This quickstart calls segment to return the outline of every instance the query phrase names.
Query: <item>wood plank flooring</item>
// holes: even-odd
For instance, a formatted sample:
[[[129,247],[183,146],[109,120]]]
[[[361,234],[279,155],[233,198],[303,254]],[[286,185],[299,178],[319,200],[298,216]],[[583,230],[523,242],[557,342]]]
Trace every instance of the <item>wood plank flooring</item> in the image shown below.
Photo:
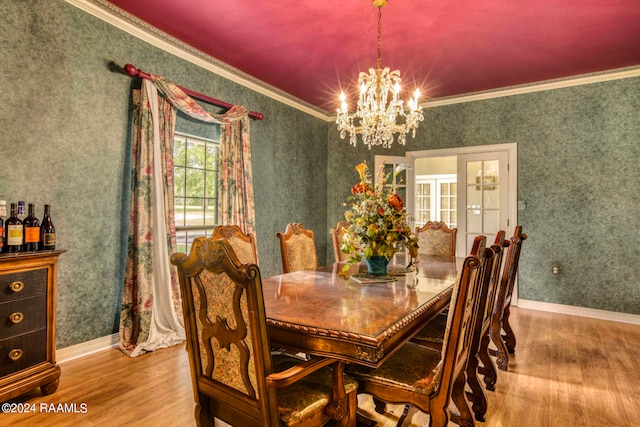
[[[632,427],[640,426],[640,326],[515,308],[512,311],[513,325],[518,341],[515,354],[511,358],[508,372],[499,371],[496,392],[487,392],[489,406],[486,421],[476,425],[491,427],[561,427],[568,426],[599,427],[603,426]],[[115,348],[61,364],[62,374],[59,389],[51,396],[42,396],[37,390],[12,401],[34,405],[35,413],[0,413],[0,426],[154,426],[196,426],[193,417],[194,404],[187,355],[182,345],[130,359]],[[359,400],[363,411],[377,420],[380,427],[394,426],[403,406],[390,406],[390,412],[383,416],[375,413],[369,395],[360,395]],[[428,426],[428,415],[416,411],[411,420],[411,427]],[[77,414],[72,412],[74,402]]]

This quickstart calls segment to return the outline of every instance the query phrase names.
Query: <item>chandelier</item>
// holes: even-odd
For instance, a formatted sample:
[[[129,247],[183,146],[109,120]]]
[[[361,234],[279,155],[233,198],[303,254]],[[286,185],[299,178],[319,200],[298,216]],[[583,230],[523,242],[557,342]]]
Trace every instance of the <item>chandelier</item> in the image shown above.
[[[358,77],[359,95],[356,112],[350,116],[345,94],[341,91],[340,98],[341,105],[337,112],[336,124],[343,140],[348,132],[350,136],[350,142],[355,148],[357,141],[357,135],[362,135],[362,141],[370,150],[372,145],[381,145],[385,148],[390,148],[394,140],[394,134],[398,133],[398,143],[405,145],[407,132],[411,132],[414,138],[419,123],[423,120],[423,113],[418,101],[420,94],[419,88],[414,92],[414,96],[408,102],[408,111],[405,111],[404,103],[399,97],[401,89],[400,84],[401,80],[399,71],[381,67],[381,8],[387,4],[387,0],[373,0],[372,5],[378,8],[378,22],[377,69],[369,68],[368,73],[360,72]]]

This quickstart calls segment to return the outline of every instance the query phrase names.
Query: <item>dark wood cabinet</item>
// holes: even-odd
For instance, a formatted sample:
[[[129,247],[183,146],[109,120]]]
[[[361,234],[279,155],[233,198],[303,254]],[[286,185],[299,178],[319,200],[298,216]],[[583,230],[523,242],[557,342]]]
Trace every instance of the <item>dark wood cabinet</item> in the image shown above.
[[[55,352],[56,279],[58,256],[65,251],[55,250],[51,251],[32,252],[13,254],[0,254],[0,403],[39,387],[44,395],[52,393],[57,389],[61,371],[56,363]]]

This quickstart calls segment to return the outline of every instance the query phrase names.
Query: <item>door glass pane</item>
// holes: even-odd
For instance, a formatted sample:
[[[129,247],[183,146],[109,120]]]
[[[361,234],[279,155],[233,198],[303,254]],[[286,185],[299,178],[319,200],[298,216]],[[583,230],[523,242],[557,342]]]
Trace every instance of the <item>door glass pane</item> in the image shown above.
[[[484,169],[485,184],[499,183],[499,160],[489,160],[484,162]]]
[[[467,184],[471,184],[480,183],[480,178],[482,175],[482,161],[473,161],[471,162],[467,162]]]
[[[484,198],[484,208],[489,209],[499,209],[499,185],[485,185]]]
[[[482,193],[479,188],[474,185],[470,186],[467,186],[467,209],[480,209],[482,202]]]
[[[484,233],[496,233],[499,229],[499,210],[484,210],[484,227],[482,231]]]
[[[467,233],[482,233],[482,214],[480,209],[467,209]]]

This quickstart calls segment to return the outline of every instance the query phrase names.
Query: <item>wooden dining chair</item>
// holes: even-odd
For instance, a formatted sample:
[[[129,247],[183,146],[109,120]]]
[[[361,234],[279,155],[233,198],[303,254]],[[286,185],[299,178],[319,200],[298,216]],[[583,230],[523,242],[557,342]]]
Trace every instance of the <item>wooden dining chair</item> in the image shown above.
[[[284,233],[278,232],[276,234],[280,243],[282,266],[283,273],[304,270],[315,270],[318,266],[317,254],[313,231],[305,228],[303,224],[299,223],[291,223],[287,225]]]
[[[343,261],[347,261],[352,255],[345,253],[341,251],[342,238],[348,227],[348,221],[339,221],[336,226],[336,228],[330,228],[330,233],[332,237],[333,248],[334,252],[334,259],[336,262]]]
[[[411,342],[407,342],[378,368],[372,369],[357,365],[348,365],[348,372],[356,378],[359,384],[358,393],[366,393],[374,396],[374,401],[388,403],[408,405],[398,422],[398,426],[402,425],[407,416],[410,405],[430,415],[429,427],[446,427],[450,420],[459,425],[475,425],[465,396],[466,371],[471,351],[471,343],[479,306],[481,293],[486,293],[485,271],[490,271],[493,252],[490,248],[485,248],[486,239],[483,235],[475,238],[471,255],[466,257],[454,288],[450,305],[449,318],[443,345],[440,351]],[[452,401],[459,413],[453,413],[450,409]]]
[[[484,421],[487,409],[487,398],[477,376],[482,374],[487,389],[494,391],[497,378],[497,372],[489,352],[490,330],[500,278],[501,265],[503,252],[502,248],[506,232],[501,229],[497,234],[491,249],[493,250],[493,258],[489,269],[483,273],[486,292],[480,295],[478,318],[472,339],[470,357],[467,369],[467,383],[472,392],[467,395],[472,403],[472,410],[477,421]],[[443,315],[439,315],[430,322],[412,338],[412,342],[436,349],[440,349],[444,340],[447,318]]]
[[[422,227],[416,227],[416,235],[418,238],[418,253],[425,255],[433,255],[440,256],[449,255],[455,258],[456,250],[456,242],[457,228],[449,228],[444,222],[438,221],[429,221]]]
[[[258,264],[257,248],[256,247],[255,237],[253,233],[244,233],[238,225],[219,225],[214,230],[211,237],[215,239],[226,239],[231,245],[239,260],[243,263],[253,263]]]
[[[236,426],[321,426],[333,419],[341,426],[354,426],[357,401],[357,382],[344,374],[344,364],[331,359],[315,358],[304,361],[286,356],[271,356],[260,273],[256,264],[242,264],[227,241],[200,237],[194,239],[189,255],[178,253],[171,255],[171,262],[178,267],[193,390],[196,403],[195,415],[197,426],[214,426],[214,417]]]
[[[492,341],[498,350],[491,353],[496,356],[496,363],[498,368],[502,370],[508,370],[509,353],[515,353],[516,340],[515,335],[509,321],[511,300],[517,272],[522,243],[528,236],[522,233],[522,226],[519,225],[515,227],[514,234],[508,241],[503,244],[507,247],[504,257],[502,274],[500,280],[499,290],[492,319],[490,335]]]

